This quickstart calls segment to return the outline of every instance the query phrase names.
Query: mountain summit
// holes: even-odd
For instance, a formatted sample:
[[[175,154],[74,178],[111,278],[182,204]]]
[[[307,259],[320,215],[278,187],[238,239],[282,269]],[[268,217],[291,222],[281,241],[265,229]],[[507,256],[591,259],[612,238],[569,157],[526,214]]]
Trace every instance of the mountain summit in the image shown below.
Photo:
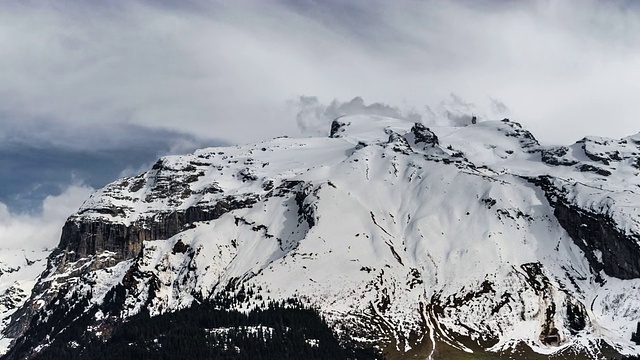
[[[618,140],[588,136],[570,146],[542,147],[531,133],[510,120],[480,122],[462,127],[435,127],[379,116],[348,116],[334,120],[327,138],[278,138],[258,144],[197,150],[193,155],[164,157],[140,176],[121,179],[97,191],[66,222],[59,245],[49,257],[47,266],[21,307],[5,314],[3,337],[14,340],[4,358],[11,359],[52,357],[54,349],[82,358],[82,348],[110,342],[127,319],[143,316],[153,319],[222,298],[228,299],[225,308],[243,311],[264,308],[267,301],[295,301],[319,311],[339,341],[361,348],[373,347],[389,358],[459,358],[478,352],[524,358],[554,354],[577,359],[640,353],[640,348],[631,339],[640,317],[640,134]]]

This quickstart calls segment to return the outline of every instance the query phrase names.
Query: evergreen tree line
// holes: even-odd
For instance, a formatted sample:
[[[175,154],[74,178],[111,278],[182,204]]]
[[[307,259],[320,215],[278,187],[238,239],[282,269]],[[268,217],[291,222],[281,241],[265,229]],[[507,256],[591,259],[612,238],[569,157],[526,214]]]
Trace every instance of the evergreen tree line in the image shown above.
[[[81,332],[87,328],[89,322],[78,319],[45,350],[34,359],[39,360],[77,359],[82,360],[126,360],[221,359],[247,360],[326,359],[382,359],[381,355],[375,350],[341,345],[334,336],[329,326],[317,311],[292,300],[285,302],[269,302],[266,308],[252,310],[247,313],[221,308],[222,298],[201,304],[196,304],[186,309],[153,317],[145,313],[139,314],[116,326],[110,338],[105,342],[97,340],[86,341],[75,348],[70,345],[73,341],[81,342]]]

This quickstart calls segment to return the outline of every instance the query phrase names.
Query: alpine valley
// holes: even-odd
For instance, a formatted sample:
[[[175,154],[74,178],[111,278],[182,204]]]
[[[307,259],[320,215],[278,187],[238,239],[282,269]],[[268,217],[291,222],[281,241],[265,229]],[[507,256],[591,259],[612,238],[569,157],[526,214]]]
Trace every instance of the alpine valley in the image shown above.
[[[190,155],[163,157],[145,173],[112,183],[94,193],[65,223],[59,245],[51,252],[19,253],[0,265],[0,301],[3,359],[195,359],[204,358],[227,359],[625,359],[640,355],[640,336],[635,335],[640,315],[640,134],[621,139],[586,137],[569,146],[543,146],[522,126],[507,119],[453,127],[432,126],[379,116],[345,116],[333,121],[326,137],[279,138],[252,145],[201,149]]]

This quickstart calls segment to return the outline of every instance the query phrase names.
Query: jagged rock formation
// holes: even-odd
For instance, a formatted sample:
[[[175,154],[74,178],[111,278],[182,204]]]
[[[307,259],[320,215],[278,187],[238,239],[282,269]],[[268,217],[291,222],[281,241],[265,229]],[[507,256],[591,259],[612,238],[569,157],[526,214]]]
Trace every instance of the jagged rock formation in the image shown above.
[[[635,345],[640,345],[640,322],[638,322],[638,324],[636,332],[633,332],[632,335],[631,340],[637,344]]]
[[[61,241],[30,296],[4,327],[4,337],[16,339],[8,359],[31,357],[63,335],[80,318],[89,323],[77,344],[106,340],[122,320],[136,314],[159,315],[227,294],[239,310],[261,305],[263,301],[294,298],[321,310],[338,333],[397,355],[438,358],[443,350],[508,352],[526,347],[543,354],[575,352],[594,359],[607,352],[631,354],[639,350],[630,339],[640,316],[640,161],[640,135],[618,140],[587,137],[570,146],[545,147],[517,123],[508,120],[483,122],[464,127],[431,127],[383,117],[351,116],[334,120],[328,137],[303,139],[280,138],[253,145],[203,149],[191,155],[164,157],[143,175],[117,181],[96,192],[65,224]]]
[[[256,201],[250,197],[240,198],[229,197],[217,200],[213,205],[201,206],[195,205],[182,210],[167,212],[159,212],[150,217],[139,218],[130,223],[114,223],[82,217],[70,218],[64,226],[58,250],[61,254],[65,255],[63,262],[75,262],[88,256],[105,252],[113,253],[110,261],[101,265],[110,266],[124,260],[132,259],[140,253],[144,241],[166,239],[180,232],[193,223],[217,219],[222,215],[230,211],[253,205]],[[115,210],[125,213],[122,209]]]

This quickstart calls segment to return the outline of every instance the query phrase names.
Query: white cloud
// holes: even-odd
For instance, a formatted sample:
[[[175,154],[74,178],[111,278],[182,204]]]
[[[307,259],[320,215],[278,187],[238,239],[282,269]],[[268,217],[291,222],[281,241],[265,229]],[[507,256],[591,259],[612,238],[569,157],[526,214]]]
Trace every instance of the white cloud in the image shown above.
[[[12,213],[5,204],[0,203],[0,249],[40,249],[45,248],[52,249],[57,245],[60,239],[61,231],[67,217],[76,211],[85,199],[93,192],[92,188],[81,185],[71,185],[58,196],[49,196],[43,201],[41,213]]]
[[[330,125],[333,120],[339,117],[347,115],[363,114],[385,116],[419,122],[423,121],[421,114],[412,109],[401,109],[380,103],[376,103],[366,104],[361,97],[356,97],[346,103],[336,99],[328,105],[320,103],[317,97],[302,96],[293,105],[299,109],[296,116],[297,122],[299,129],[303,134],[320,136],[329,134]]]
[[[485,104],[476,104],[470,103],[452,93],[449,97],[432,106],[426,105],[420,108],[409,106],[397,107],[381,103],[374,103],[368,104],[360,97],[356,97],[349,101],[345,102],[335,99],[328,104],[321,103],[317,97],[302,96],[293,104],[298,110],[296,118],[299,129],[303,134],[319,136],[328,134],[331,122],[335,119],[344,115],[365,114],[391,117],[416,122],[422,122],[429,125],[458,126],[469,124],[474,115],[480,120],[501,119],[510,113],[508,107],[498,99],[488,98]]]

